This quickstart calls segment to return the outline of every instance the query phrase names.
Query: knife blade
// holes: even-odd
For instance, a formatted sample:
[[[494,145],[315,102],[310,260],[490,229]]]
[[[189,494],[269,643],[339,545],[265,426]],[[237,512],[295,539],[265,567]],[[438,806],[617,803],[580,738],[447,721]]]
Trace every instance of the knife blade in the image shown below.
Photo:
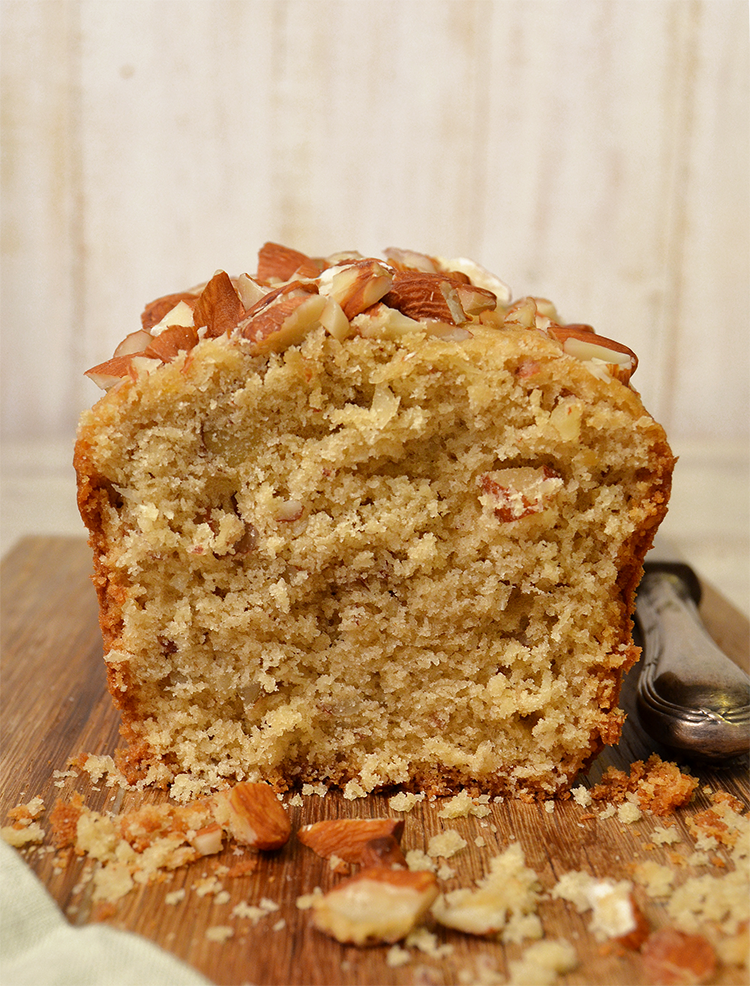
[[[750,677],[719,649],[704,626],[698,608],[701,597],[700,581],[691,567],[675,555],[663,541],[658,541],[645,560],[643,577],[636,594],[636,619],[642,641],[643,653],[636,691],[636,709],[643,728],[660,744],[684,756],[710,761],[727,760],[747,752],[750,747]]]

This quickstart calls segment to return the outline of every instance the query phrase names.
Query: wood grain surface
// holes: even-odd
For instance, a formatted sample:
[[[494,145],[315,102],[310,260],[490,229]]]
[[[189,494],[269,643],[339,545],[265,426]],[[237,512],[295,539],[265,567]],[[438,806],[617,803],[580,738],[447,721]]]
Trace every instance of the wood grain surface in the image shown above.
[[[43,849],[23,853],[72,923],[80,925],[97,919],[144,935],[193,965],[217,984],[341,986],[372,984],[455,984],[478,980],[482,970],[493,969],[502,977],[523,949],[436,928],[438,941],[453,948],[439,959],[412,948],[409,963],[394,969],[387,964],[387,946],[356,950],[328,939],[312,928],[309,913],[296,907],[298,896],[332,886],[341,878],[293,837],[281,852],[261,855],[255,872],[231,878],[220,873],[219,883],[230,899],[200,893],[195,882],[241,860],[232,847],[176,871],[158,883],[138,887],[108,910],[98,910],[91,903],[90,861],[75,858],[59,872],[53,865],[54,854]],[[92,809],[114,811],[165,798],[164,792],[135,792],[93,783],[87,773],[68,770],[69,760],[82,753],[113,754],[118,744],[118,719],[106,693],[95,596],[89,581],[91,559],[84,539],[35,537],[22,540],[2,564],[2,683],[0,813],[39,794],[47,807],[78,790]],[[542,804],[493,803],[489,818],[439,819],[438,805],[424,802],[402,817],[390,808],[386,794],[347,802],[338,794],[304,796],[301,806],[289,806],[293,829],[321,818],[397,816],[406,819],[402,847],[424,849],[430,837],[446,828],[457,829],[469,845],[449,861],[456,875],[443,883],[445,889],[468,885],[484,873],[488,859],[516,839],[547,890],[568,870],[583,869],[599,877],[632,878],[632,863],[642,858],[667,863],[670,851],[689,856],[694,846],[685,824],[690,814],[709,806],[704,787],[727,790],[747,804],[750,796],[746,763],[720,769],[692,764],[689,768],[701,781],[695,801],[672,819],[683,841],[680,845],[647,849],[652,831],[665,821],[647,815],[627,826],[615,819],[584,819],[584,810],[571,801],[556,804],[551,813]],[[560,981],[571,984],[647,984],[639,954],[597,943],[587,930],[588,917],[562,901],[543,901],[539,911],[546,937],[565,937],[576,946],[581,964]],[[734,660],[748,667],[748,621],[707,585],[701,610],[708,628]],[[623,769],[657,749],[630,715],[620,745],[602,754],[584,784],[595,783],[609,764]],[[257,904],[266,898],[279,906],[258,921],[231,916],[237,902]],[[653,928],[668,923],[663,903],[646,898],[635,892]],[[746,971],[722,966],[713,983],[745,983]],[[233,936],[221,943],[206,939],[207,928],[231,927]],[[625,708],[632,702],[633,675],[622,692]],[[175,904],[167,903],[167,895],[183,887],[186,896]],[[681,877],[694,871],[686,864],[676,867]]]

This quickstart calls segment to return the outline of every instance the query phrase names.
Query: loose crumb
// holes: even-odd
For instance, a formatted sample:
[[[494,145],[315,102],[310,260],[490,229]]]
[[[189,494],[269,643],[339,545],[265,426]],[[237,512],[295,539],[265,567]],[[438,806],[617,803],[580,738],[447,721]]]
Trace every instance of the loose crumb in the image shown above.
[[[652,754],[647,761],[637,761],[632,764],[629,775],[613,767],[608,768],[599,784],[589,790],[593,801],[606,801],[616,805],[625,801],[629,793],[635,793],[641,810],[659,816],[671,814],[675,809],[688,803],[698,785],[698,779],[680,771],[676,764],[664,761],[657,754]]]
[[[423,802],[425,798],[425,793],[416,793],[401,792],[390,798],[388,803],[390,808],[395,811],[404,812],[409,812],[414,808],[416,804]]]
[[[467,846],[467,842],[463,838],[456,830],[448,829],[430,839],[428,844],[427,851],[428,856],[435,858],[436,857],[450,858]]]
[[[485,795],[477,798],[472,798],[465,789],[458,794],[446,801],[438,813],[439,818],[455,818],[472,816],[485,817],[491,813],[489,805],[489,796]]]

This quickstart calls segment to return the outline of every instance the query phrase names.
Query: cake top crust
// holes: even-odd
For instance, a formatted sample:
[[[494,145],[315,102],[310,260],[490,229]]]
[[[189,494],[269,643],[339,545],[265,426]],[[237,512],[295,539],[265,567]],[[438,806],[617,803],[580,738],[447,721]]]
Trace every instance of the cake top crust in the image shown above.
[[[513,300],[510,289],[498,277],[468,258],[443,258],[397,248],[386,248],[383,258],[366,257],[353,250],[315,258],[277,243],[267,241],[259,251],[256,273],[231,277],[222,269],[201,285],[155,299],[143,310],[140,329],[129,334],[117,347],[112,358],[86,371],[86,376],[106,391],[158,369],[183,353],[189,354],[204,339],[223,338],[256,356],[286,350],[320,327],[341,343],[352,337],[406,339],[412,333],[422,333],[459,344],[470,338],[479,326],[495,330],[522,329],[547,338],[559,347],[561,356],[573,357],[598,379],[615,380],[628,388],[638,364],[637,355],[625,345],[595,333],[591,325],[563,322],[550,300],[528,296]]]

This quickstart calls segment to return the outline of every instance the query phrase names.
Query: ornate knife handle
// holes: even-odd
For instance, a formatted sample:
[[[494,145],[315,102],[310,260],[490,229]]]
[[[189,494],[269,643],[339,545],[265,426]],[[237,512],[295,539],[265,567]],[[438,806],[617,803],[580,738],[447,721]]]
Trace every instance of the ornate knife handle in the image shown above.
[[[637,709],[642,725],[653,738],[663,745],[694,757],[710,760],[724,760],[746,752],[750,746],[750,677],[721,651],[705,629],[696,605],[700,600],[700,586],[692,568],[679,563],[665,563],[647,570],[637,592],[636,615],[643,639],[644,656],[637,688]]]

